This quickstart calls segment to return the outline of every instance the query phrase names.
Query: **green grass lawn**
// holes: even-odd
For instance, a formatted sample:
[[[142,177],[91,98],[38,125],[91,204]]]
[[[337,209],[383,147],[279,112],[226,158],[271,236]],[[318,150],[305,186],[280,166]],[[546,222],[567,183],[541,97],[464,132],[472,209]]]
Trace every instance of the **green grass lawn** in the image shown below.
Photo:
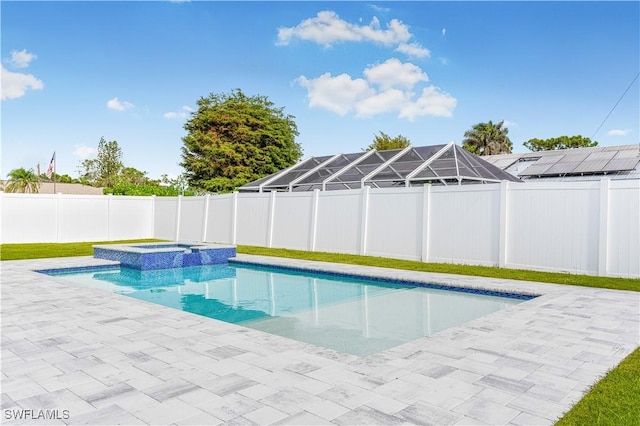
[[[555,424],[559,426],[582,426],[587,425],[610,426],[631,426],[640,424],[640,347],[626,358],[614,369],[609,372],[606,376],[593,386],[587,394],[568,412]]]
[[[39,243],[17,244],[6,244],[0,245],[0,260],[14,260],[43,258],[62,257],[85,256],[93,256],[93,250],[92,246],[96,244],[112,244],[154,242],[163,240],[147,239],[140,240],[129,240],[113,241],[91,242],[57,243]]]
[[[434,263],[367,256],[269,248],[239,245],[236,250],[240,253],[339,263],[382,267],[415,271],[443,273],[529,281],[623,290],[640,291],[640,279],[603,277],[562,273],[558,273],[480,266]],[[93,254],[92,244],[118,244],[130,242],[155,242],[163,240],[146,239],[148,240],[97,242],[8,244],[0,245],[0,260],[34,259],[38,258],[80,256],[89,256]]]
[[[640,279],[603,277],[513,269],[482,266],[461,265],[438,263],[426,263],[418,261],[392,259],[378,257],[305,251],[285,249],[278,249],[239,245],[237,249],[238,253],[261,255],[329,262],[381,267],[417,271],[454,274],[540,282],[623,290],[640,291]]]
[[[236,250],[240,253],[371,266],[417,271],[445,273],[561,284],[623,290],[640,291],[640,279],[615,278],[521,270],[489,267],[431,263],[364,256],[265,248],[249,246],[238,246]],[[612,370],[587,393],[557,424],[558,426],[609,425],[613,426],[640,425],[640,347],[630,355],[618,366]],[[153,242],[162,240],[136,240],[126,241],[68,243],[11,244],[0,245],[0,260],[10,260],[93,255],[92,244],[136,242]]]

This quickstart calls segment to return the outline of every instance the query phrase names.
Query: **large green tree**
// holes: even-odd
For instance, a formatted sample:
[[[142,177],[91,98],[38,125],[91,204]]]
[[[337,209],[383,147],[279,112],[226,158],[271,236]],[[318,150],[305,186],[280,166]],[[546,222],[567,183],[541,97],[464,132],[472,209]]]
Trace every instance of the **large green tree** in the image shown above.
[[[119,176],[123,168],[122,155],[122,151],[117,142],[118,141],[107,141],[101,136],[97,150],[97,155],[95,159],[87,159],[82,162],[80,167],[81,179],[84,182],[94,186],[112,187],[118,182]]]
[[[472,153],[480,156],[487,155],[491,155],[507,153],[511,153],[513,145],[508,136],[508,128],[504,126],[504,120],[497,123],[490,121],[486,123],[479,123],[475,125],[469,130],[465,132],[462,147]]]
[[[531,151],[537,151],[556,150],[572,148],[589,147],[594,147],[598,145],[598,141],[593,141],[589,138],[578,135],[574,136],[563,136],[547,139],[540,139],[534,138],[522,144]]]
[[[40,180],[36,173],[31,169],[27,170],[23,168],[12,169],[8,174],[9,180],[4,189],[6,192],[15,193],[38,193],[39,191]]]
[[[211,94],[196,101],[198,108],[184,125],[187,135],[183,137],[182,162],[189,185],[195,189],[210,192],[229,192],[244,184],[283,169],[297,162],[302,154],[301,146],[295,141],[298,130],[293,116],[286,114],[264,96],[247,96],[239,88],[227,94]]]
[[[410,145],[409,139],[401,135],[398,135],[392,138],[387,134],[379,130],[379,134],[374,135],[373,143],[363,150],[368,151],[372,149],[375,149],[379,151],[386,150],[405,148]]]

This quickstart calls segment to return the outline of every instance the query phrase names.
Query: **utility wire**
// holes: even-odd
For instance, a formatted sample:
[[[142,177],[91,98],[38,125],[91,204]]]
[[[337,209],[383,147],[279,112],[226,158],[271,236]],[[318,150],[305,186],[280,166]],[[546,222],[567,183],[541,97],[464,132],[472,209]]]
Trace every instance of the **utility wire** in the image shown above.
[[[640,71],[634,78],[621,96],[613,107],[609,112],[597,129],[591,137],[592,140],[598,132],[602,127],[606,121],[613,112],[618,105],[627,93],[634,83],[638,78],[640,75]]]

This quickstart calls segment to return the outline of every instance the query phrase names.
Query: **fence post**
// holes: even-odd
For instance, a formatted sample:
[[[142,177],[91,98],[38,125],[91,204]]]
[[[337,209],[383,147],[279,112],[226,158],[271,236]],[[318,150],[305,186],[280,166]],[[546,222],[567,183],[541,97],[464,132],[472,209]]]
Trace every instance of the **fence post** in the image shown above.
[[[277,191],[271,191],[270,196],[269,205],[267,237],[267,247],[270,248],[272,247],[274,220],[275,213],[276,197]]]
[[[4,211],[3,208],[3,206],[4,198],[5,194],[0,187],[0,212]],[[2,224],[2,222],[0,219],[0,244],[4,244],[4,236],[3,232],[4,232]]]
[[[60,242],[60,211],[61,197],[62,195],[59,191],[56,195],[56,242]]]
[[[602,178],[600,181],[600,186],[599,193],[600,197],[599,210],[599,226],[598,249],[598,276],[606,276],[608,271],[608,232],[609,210],[609,202],[610,182],[610,178]]]
[[[178,195],[176,209],[176,222],[175,237],[175,241],[179,241],[180,228],[181,212],[182,195]]]
[[[108,194],[107,197],[107,241],[111,241],[111,227],[112,205],[113,194]]]
[[[425,184],[423,187],[423,211],[422,230],[422,234],[421,259],[424,263],[429,261],[429,242],[430,234],[429,230],[430,224],[430,213],[431,191],[431,184]]]
[[[309,251],[315,251],[316,247],[317,230],[318,212],[319,199],[320,189],[314,189],[312,198],[311,217],[310,231],[309,240]]]
[[[232,196],[232,231],[232,239],[231,243],[232,245],[236,245],[237,239],[237,219],[238,197],[238,192],[234,192]]]
[[[499,237],[498,248],[498,267],[505,267],[507,262],[507,230],[508,222],[507,224],[508,210],[508,195],[509,181],[501,181],[500,186],[499,215],[499,232],[498,239]]]
[[[207,228],[208,222],[209,200],[210,195],[206,194],[204,198],[204,204],[203,221],[202,230],[203,228],[202,237],[202,242],[206,242]]]
[[[157,238],[156,234],[155,225],[155,213],[156,195],[152,195],[151,198],[151,232],[152,238]]]
[[[361,217],[361,227],[360,244],[359,255],[366,255],[367,236],[368,224],[369,195],[370,190],[370,186],[364,186],[361,188],[362,192]]]

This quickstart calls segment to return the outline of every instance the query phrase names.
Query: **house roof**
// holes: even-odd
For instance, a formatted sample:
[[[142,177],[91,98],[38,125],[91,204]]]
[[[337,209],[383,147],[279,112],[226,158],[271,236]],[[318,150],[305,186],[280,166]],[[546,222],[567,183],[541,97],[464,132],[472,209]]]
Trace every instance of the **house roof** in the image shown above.
[[[54,182],[40,182],[38,193],[41,194],[53,194],[57,193],[79,195],[103,195],[103,188],[99,188],[80,184],[70,183],[62,183],[56,182],[54,191]],[[3,186],[9,181],[2,181]]]
[[[640,145],[627,145],[584,148],[531,152],[519,154],[503,154],[482,157],[487,161],[507,172],[524,180],[542,179],[549,180],[592,180],[607,176],[613,179],[640,179]]]
[[[450,185],[455,184],[498,182],[504,180],[520,182],[519,179],[451,142],[447,144],[415,147],[411,146],[401,149],[377,151],[373,150],[347,154],[339,154],[308,158],[286,169],[244,185],[238,189],[244,192],[283,191],[299,191],[353,189],[369,186],[376,188],[418,186],[426,183]]]

